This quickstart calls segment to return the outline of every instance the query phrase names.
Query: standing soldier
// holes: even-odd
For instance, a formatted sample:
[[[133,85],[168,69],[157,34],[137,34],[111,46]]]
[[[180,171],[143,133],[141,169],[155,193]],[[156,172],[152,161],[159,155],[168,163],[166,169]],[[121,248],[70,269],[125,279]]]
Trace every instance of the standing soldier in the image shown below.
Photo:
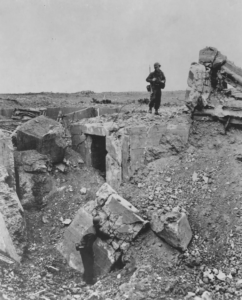
[[[155,115],[159,115],[158,110],[160,106],[161,100],[161,89],[163,89],[165,87],[166,79],[164,74],[160,69],[161,66],[158,62],[154,64],[154,67],[155,71],[150,73],[146,80],[146,81],[150,83],[151,87],[151,93],[149,107],[149,112],[152,113],[152,109],[154,106],[155,110]]]

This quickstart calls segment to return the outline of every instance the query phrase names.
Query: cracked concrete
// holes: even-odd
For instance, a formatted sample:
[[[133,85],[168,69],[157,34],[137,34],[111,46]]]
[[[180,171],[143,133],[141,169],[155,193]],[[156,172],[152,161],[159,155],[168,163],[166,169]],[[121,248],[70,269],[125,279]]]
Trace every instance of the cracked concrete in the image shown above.
[[[105,241],[98,238],[97,239],[93,246],[95,255],[94,267],[96,275],[104,274],[110,271],[112,267],[118,260],[129,248],[133,240],[148,222],[138,216],[138,210],[129,202],[117,194],[118,193],[106,183],[104,183],[96,194],[96,199],[87,203],[83,208],[80,208],[72,223],[66,230],[63,241],[58,245],[58,249],[67,260],[70,266],[82,272],[84,271],[80,254],[75,249],[75,243],[79,242],[88,228],[92,226],[92,218],[99,215],[101,219],[101,231],[109,235],[109,238]]]
[[[99,117],[81,121],[71,125],[70,130],[72,136],[73,148],[78,150],[87,165],[95,167],[93,161],[92,145],[96,136],[104,136],[106,145],[106,155],[99,158],[106,161],[106,180],[113,188],[118,188],[122,182],[128,181],[137,170],[142,166],[150,162],[159,158],[176,154],[184,150],[187,144],[188,140],[190,125],[189,119],[185,116],[177,116],[176,119],[165,121],[161,118],[157,119],[155,122],[147,117],[137,120],[136,124],[131,126],[128,122],[125,122],[125,114],[122,120],[122,115],[118,120],[111,122],[107,119]]]

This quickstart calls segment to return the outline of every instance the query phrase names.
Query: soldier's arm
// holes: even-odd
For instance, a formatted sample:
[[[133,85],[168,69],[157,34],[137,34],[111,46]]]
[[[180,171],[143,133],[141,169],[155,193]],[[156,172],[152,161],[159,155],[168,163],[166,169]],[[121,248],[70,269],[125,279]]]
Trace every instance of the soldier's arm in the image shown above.
[[[99,229],[98,231],[97,229],[97,236],[102,239],[105,240],[110,238],[110,235],[107,233]]]
[[[152,81],[153,77],[152,73],[150,73],[148,77],[146,79],[147,82],[152,82],[153,80]]]

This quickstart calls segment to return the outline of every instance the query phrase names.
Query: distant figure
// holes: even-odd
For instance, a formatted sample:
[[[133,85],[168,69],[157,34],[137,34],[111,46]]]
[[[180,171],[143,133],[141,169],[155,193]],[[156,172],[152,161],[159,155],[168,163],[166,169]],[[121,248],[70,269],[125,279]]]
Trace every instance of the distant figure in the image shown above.
[[[109,235],[105,233],[100,230],[101,226],[100,221],[101,223],[101,221],[100,217],[96,217],[94,218],[93,219],[93,226],[87,229],[80,242],[80,243],[76,244],[76,250],[79,251],[82,258],[83,265],[84,267],[84,271],[83,280],[88,284],[93,284],[95,283],[94,276],[94,256],[93,245],[97,238],[98,237],[104,239],[110,238],[109,237]]]
[[[165,85],[166,79],[164,74],[160,69],[161,66],[158,62],[154,64],[154,67],[155,71],[150,73],[146,80],[146,81],[150,83],[151,87],[151,93],[149,107],[149,112],[152,113],[152,109],[154,106],[155,110],[155,115],[159,115],[158,111],[160,106],[161,100],[161,89],[163,89]]]

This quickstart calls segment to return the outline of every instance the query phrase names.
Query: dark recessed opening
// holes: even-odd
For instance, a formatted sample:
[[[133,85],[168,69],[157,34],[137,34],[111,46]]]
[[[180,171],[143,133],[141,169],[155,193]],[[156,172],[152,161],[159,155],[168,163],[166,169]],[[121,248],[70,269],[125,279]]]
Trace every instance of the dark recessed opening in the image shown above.
[[[106,178],[106,153],[107,155],[106,146],[106,139],[104,136],[100,136],[92,135],[91,154],[92,166],[96,169],[98,169],[103,177]]]

